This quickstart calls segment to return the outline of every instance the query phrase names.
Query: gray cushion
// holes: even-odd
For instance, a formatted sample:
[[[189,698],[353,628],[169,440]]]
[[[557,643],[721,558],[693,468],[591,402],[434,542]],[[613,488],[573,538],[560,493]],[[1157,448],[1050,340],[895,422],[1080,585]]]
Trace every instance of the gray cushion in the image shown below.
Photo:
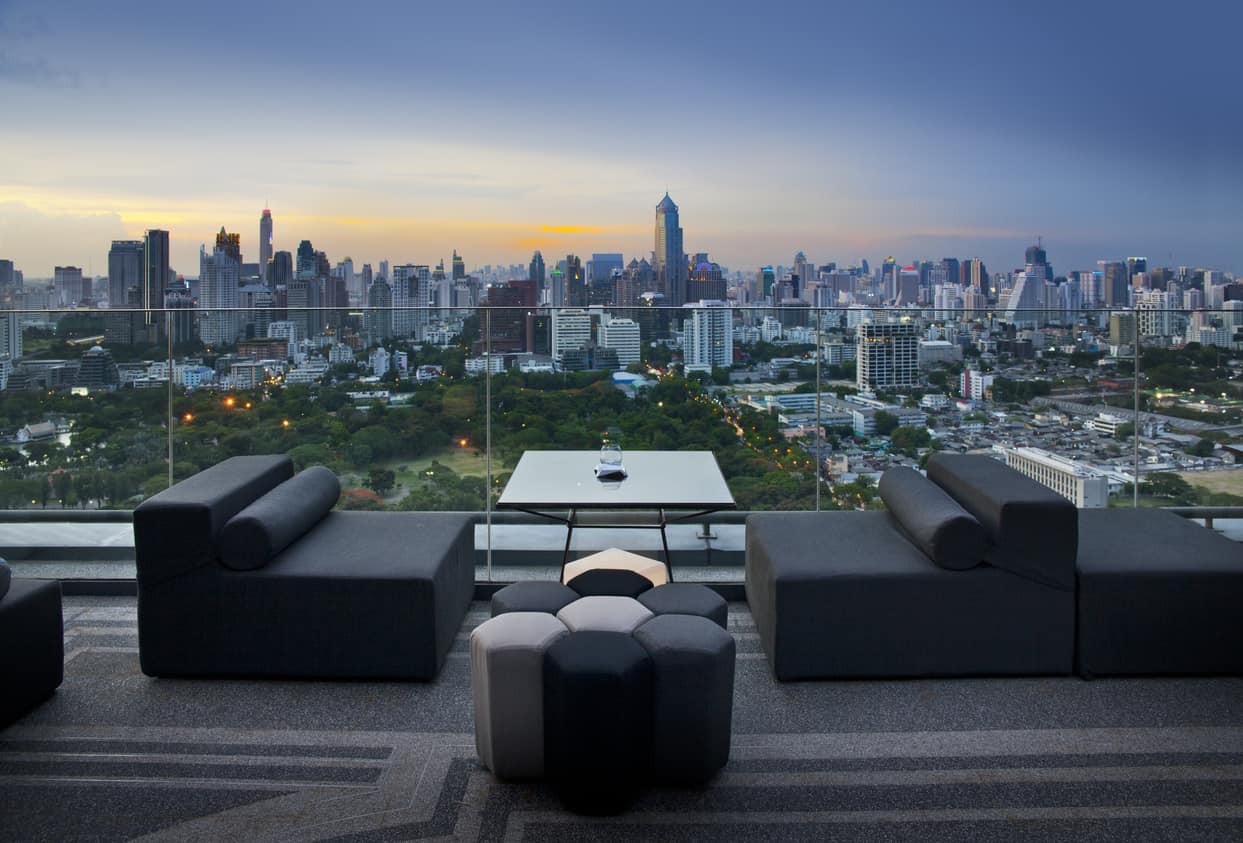
[[[723,629],[728,627],[728,606],[724,598],[708,587],[698,583],[668,583],[649,590],[640,595],[638,601],[656,615],[677,614],[703,617],[710,620]]]
[[[546,581],[522,581],[505,586],[494,594],[491,601],[491,616],[495,617],[508,612],[543,612],[554,615],[567,605],[579,599],[580,595],[572,589],[558,582]]]
[[[218,560],[217,545],[220,531],[228,520],[268,491],[293,476],[292,461],[285,455],[232,457],[181,482],[143,502],[135,509],[133,519],[137,578],[140,587],[165,582],[205,566],[216,567]]]
[[[1243,546],[1173,513],[1150,509],[1093,509],[1079,512],[1077,669],[1084,675],[1161,674],[1243,674]]]
[[[569,604],[558,612],[557,616],[572,632],[583,631],[601,631],[631,633],[639,625],[652,617],[653,613],[633,598],[617,596],[587,596]]]
[[[654,694],[653,775],[660,780],[682,783],[696,783],[706,781],[727,763],[730,747],[736,645],[733,637],[707,618],[685,615],[664,615],[653,618],[635,630],[634,637],[647,651],[653,663]]]
[[[618,596],[636,598],[653,587],[650,579],[638,573],[629,570],[596,568],[580,573],[567,582],[567,586],[581,596]]]
[[[307,469],[268,492],[226,522],[220,534],[220,556],[222,564],[234,570],[253,570],[265,566],[278,554],[314,527],[335,505],[340,493],[340,484],[335,474],[327,468],[316,466]]]
[[[928,478],[946,491],[982,524],[991,542],[985,561],[1032,580],[1070,591],[1075,588],[1075,561],[1078,542],[1078,520],[1076,507],[1061,495],[989,456],[938,453],[932,456],[927,465]]]
[[[882,476],[879,485],[879,495],[907,538],[939,566],[951,570],[965,570],[976,566],[983,560],[987,541],[986,533],[978,520],[964,509],[943,490],[913,469],[901,467],[887,470]]]
[[[508,612],[485,621],[470,634],[470,652],[476,747],[482,763],[502,779],[540,778],[544,772],[544,733],[543,662],[545,651],[556,641],[569,633],[565,625],[552,615],[542,612]]]
[[[0,559],[0,599],[9,591],[11,579],[11,570],[5,559]]]

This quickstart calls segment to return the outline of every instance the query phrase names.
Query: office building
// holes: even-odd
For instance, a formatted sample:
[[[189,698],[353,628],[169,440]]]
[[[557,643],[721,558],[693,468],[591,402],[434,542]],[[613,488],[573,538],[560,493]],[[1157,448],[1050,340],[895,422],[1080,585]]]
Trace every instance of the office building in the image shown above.
[[[542,292],[546,285],[546,270],[544,260],[540,251],[536,250],[533,254],[532,258],[529,264],[528,279],[537,283],[537,292]]]
[[[588,277],[592,285],[611,283],[615,271],[619,274],[624,268],[624,259],[621,253],[594,253],[588,265]]]
[[[239,273],[242,260],[240,242],[240,234],[236,233],[230,233],[222,226],[216,237],[215,244],[216,249],[224,251],[229,257],[239,264]]]
[[[6,259],[0,260],[0,295],[17,287],[15,271],[13,261]]]
[[[686,302],[686,290],[687,270],[683,247],[683,232],[680,224],[678,208],[667,192],[656,208],[655,229],[655,262],[653,266],[665,297],[666,304],[671,307],[682,307]]]
[[[22,331],[18,313],[0,309],[0,359],[6,359],[11,362],[15,362],[23,356]]]
[[[465,279],[466,275],[464,260],[454,249],[452,260],[452,280],[456,281]]]
[[[110,308],[124,308],[128,301],[128,290],[132,289],[141,290],[143,286],[143,263],[144,245],[142,241],[112,241],[108,257],[108,299]]]
[[[862,390],[873,390],[881,388],[914,386],[918,381],[918,350],[919,338],[914,324],[905,322],[892,323],[863,323],[856,328],[857,387]]]
[[[551,353],[555,363],[560,364],[565,353],[585,346],[592,338],[592,317],[583,309],[559,309],[552,312],[551,327]]]
[[[294,279],[294,265],[292,253],[285,251],[277,251],[274,255],[269,265],[267,281],[268,285],[271,289],[286,288]]]
[[[614,318],[603,321],[598,332],[598,346],[612,349],[616,352],[618,364],[621,368],[641,362],[641,341],[639,324],[633,320],[626,318]]]
[[[266,279],[269,272],[268,268],[272,260],[274,244],[273,235],[273,223],[271,211],[265,207],[262,212],[259,227],[259,270],[261,279]]]
[[[85,298],[81,267],[65,266],[55,266],[54,271],[54,290],[56,298],[56,305],[60,307],[70,307],[75,306]]]
[[[1117,261],[1101,261],[1097,263],[1101,269],[1104,301],[1104,305],[1109,308],[1126,308],[1130,306],[1130,281],[1125,263]]]
[[[733,362],[733,340],[732,311],[727,301],[701,300],[695,303],[684,304],[683,362],[685,371],[710,371],[715,367],[729,367]]]
[[[206,346],[233,345],[240,335],[240,314],[235,309],[239,307],[240,262],[235,259],[227,241],[223,246],[218,245],[210,254],[203,245],[200,250],[199,295],[201,314],[199,322],[199,337]]]
[[[364,323],[368,343],[374,345],[383,342],[392,336],[392,291],[383,276],[377,276],[368,289],[367,308],[364,314]]]
[[[144,325],[147,335],[144,340],[150,342],[157,341],[163,337],[165,319],[159,309],[163,307],[165,289],[171,271],[170,264],[170,233],[165,230],[153,229],[145,232],[144,243],[144,274],[141,307],[147,311],[144,315]]]

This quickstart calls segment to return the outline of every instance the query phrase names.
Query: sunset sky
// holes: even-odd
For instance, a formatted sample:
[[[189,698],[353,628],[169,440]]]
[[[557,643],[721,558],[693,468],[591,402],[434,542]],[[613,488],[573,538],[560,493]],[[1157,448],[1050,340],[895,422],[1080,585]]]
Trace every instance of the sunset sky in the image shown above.
[[[1041,234],[1057,271],[1095,267],[1095,260],[1140,254],[1159,264],[1210,266],[1243,273],[1243,59],[1240,4],[1191,0],[1175,4],[1067,2],[1016,4],[989,2],[753,3],[417,2],[33,2],[0,0],[0,252],[31,278],[50,276],[55,263],[105,270],[109,242],[156,226],[172,230],[174,269],[196,275],[198,246],[222,226],[241,233],[244,255],[254,260],[260,210],[273,209],[277,249],[292,250],[306,237],[335,260],[433,263],[457,249],[468,264],[525,262],[532,253],[651,252],[654,207],[667,189],[681,207],[686,246],[738,270],[790,260],[801,248],[813,262],[982,256],[993,271],[1021,264],[1023,247]]]

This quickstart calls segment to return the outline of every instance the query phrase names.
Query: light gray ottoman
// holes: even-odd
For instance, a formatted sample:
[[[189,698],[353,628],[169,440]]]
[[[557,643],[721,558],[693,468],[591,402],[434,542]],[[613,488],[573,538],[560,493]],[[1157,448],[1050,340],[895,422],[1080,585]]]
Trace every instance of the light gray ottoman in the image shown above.
[[[640,625],[652,617],[653,613],[633,598],[616,596],[587,596],[579,599],[561,609],[556,616],[572,631],[597,631],[631,633]]]
[[[634,637],[650,656],[653,666],[653,730],[652,775],[658,780],[686,784],[705,782],[727,763],[730,749],[735,656],[735,639],[713,621],[699,616],[671,614],[656,616],[634,630]]]
[[[470,650],[476,745],[481,762],[501,779],[526,779],[543,777],[544,772],[544,727],[543,664],[545,651],[556,641],[569,633],[567,626],[551,614],[540,612],[507,612],[481,623],[470,635]]]

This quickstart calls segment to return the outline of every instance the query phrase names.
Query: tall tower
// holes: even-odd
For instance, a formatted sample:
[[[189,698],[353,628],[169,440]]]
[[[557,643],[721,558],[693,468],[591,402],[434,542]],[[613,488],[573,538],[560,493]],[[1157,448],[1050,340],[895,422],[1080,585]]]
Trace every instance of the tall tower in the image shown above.
[[[452,278],[454,281],[466,278],[464,259],[454,249],[452,261]]]
[[[144,242],[144,273],[141,305],[148,312],[144,314],[144,323],[149,326],[155,326],[157,335],[163,335],[164,314],[158,311],[164,307],[164,291],[170,270],[170,236],[168,231],[155,229],[146,231]],[[154,335],[150,340],[156,340]]]
[[[655,237],[655,268],[658,279],[662,282],[667,306],[680,307],[686,303],[686,291],[687,269],[684,257],[682,228],[680,228],[678,207],[666,192],[663,198],[656,208]]]
[[[240,265],[241,261],[240,240],[240,234],[227,232],[223,225],[220,231],[217,235],[215,242],[215,248],[224,251],[231,258]]]
[[[143,241],[112,241],[108,259],[109,289],[109,308],[123,308],[128,304],[128,289],[143,289]]]
[[[273,224],[271,211],[265,207],[262,212],[259,227],[259,269],[261,278],[267,278],[269,264],[273,256]]]
[[[546,283],[546,269],[544,260],[540,251],[535,250],[529,266],[528,280],[535,281],[537,286],[537,291],[542,291]]]

